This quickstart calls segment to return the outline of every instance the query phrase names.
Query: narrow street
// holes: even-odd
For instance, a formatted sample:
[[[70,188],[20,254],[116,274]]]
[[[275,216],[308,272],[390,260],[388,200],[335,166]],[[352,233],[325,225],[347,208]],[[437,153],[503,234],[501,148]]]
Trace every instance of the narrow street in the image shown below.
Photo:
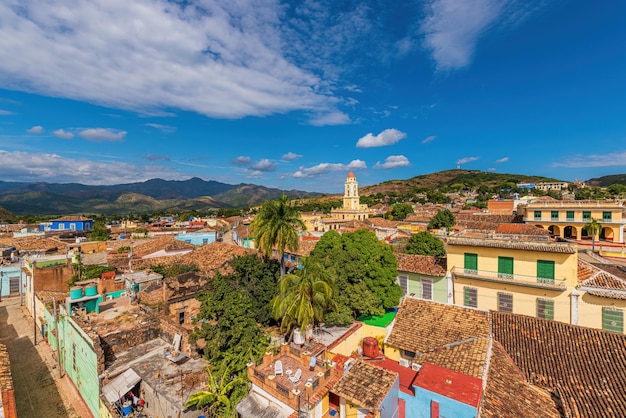
[[[38,346],[33,346],[33,325],[25,308],[20,305],[20,298],[4,298],[0,304],[0,343],[6,345],[11,364],[11,369],[16,401],[17,413],[20,418],[37,417],[63,418],[89,416],[85,406],[79,403],[75,409],[70,403],[77,400],[75,390],[67,378],[59,378],[58,369],[49,346],[38,338]]]

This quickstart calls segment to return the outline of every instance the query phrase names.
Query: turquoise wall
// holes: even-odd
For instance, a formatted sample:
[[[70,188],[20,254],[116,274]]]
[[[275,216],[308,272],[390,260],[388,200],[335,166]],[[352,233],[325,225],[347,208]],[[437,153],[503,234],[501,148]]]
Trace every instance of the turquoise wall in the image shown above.
[[[99,417],[99,400],[100,388],[97,367],[97,357],[93,345],[93,341],[63,310],[63,314],[59,315],[59,332],[61,335],[61,348],[64,371],[71,380],[80,393],[84,401],[92,413],[94,417]]]
[[[10,278],[16,279],[20,277],[20,266],[1,267],[0,268],[1,292],[1,296],[5,297],[10,295]],[[21,288],[22,293],[25,293],[25,289]],[[20,293],[18,289],[18,293],[14,293],[17,295]],[[25,284],[25,278],[24,281]]]

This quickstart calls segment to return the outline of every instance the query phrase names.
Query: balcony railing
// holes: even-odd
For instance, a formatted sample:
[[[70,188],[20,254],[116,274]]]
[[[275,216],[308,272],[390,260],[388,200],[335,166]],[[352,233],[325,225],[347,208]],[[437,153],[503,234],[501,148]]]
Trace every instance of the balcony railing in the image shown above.
[[[584,218],[580,217],[574,218],[560,218],[544,217],[540,218],[532,216],[528,216],[523,218],[524,222],[539,222],[562,223],[588,223],[592,218]],[[617,220],[611,219],[596,219],[601,224],[626,224],[626,219]]]
[[[456,275],[456,276],[499,283],[505,283],[538,288],[556,290],[565,290],[567,287],[565,279],[551,279],[525,275],[501,273],[490,271],[467,269],[459,267],[454,267],[451,272]]]

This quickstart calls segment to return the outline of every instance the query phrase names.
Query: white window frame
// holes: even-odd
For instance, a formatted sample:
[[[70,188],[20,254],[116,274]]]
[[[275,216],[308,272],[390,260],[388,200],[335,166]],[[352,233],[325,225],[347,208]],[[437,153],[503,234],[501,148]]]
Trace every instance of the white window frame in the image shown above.
[[[433,297],[433,280],[429,278],[421,278],[420,281],[420,294],[422,299],[429,300],[434,300]],[[429,288],[430,296],[429,298],[425,298],[425,287]]]

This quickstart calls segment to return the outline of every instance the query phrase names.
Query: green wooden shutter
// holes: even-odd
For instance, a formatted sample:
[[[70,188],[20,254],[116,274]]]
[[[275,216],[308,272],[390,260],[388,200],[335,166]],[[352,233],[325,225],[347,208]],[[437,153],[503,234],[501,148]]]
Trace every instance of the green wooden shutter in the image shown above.
[[[512,257],[498,257],[498,276],[504,278],[513,278],[514,271],[513,268],[513,261],[514,261]]]
[[[464,255],[464,269],[468,270],[472,270],[473,273],[477,273],[476,272],[478,265],[477,266],[478,260],[478,254],[466,253]]]
[[[623,311],[621,310],[610,308],[602,308],[602,323],[603,329],[616,332],[623,333]]]
[[[537,260],[537,274],[538,282],[543,283],[554,283],[555,273],[555,265],[554,261],[542,260]]]
[[[552,320],[554,319],[554,300],[538,298],[537,301],[537,317]]]

